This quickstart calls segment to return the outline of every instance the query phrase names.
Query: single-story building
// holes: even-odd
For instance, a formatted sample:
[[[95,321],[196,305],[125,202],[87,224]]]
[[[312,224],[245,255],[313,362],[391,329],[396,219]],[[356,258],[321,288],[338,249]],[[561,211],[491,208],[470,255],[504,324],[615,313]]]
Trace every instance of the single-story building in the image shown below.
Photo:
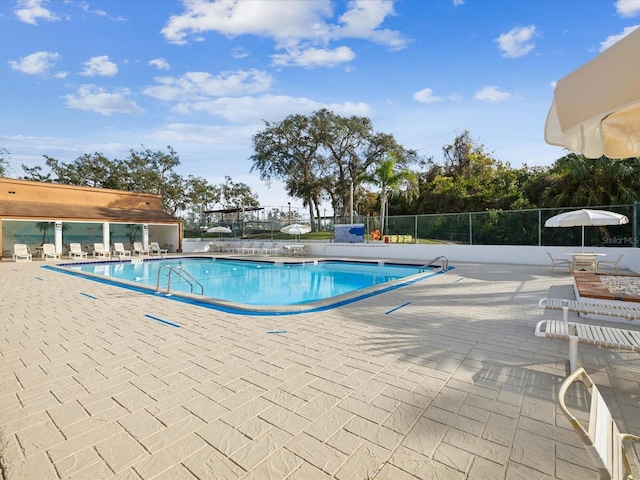
[[[69,243],[80,243],[85,250],[91,251],[95,243],[102,243],[108,251],[114,242],[121,242],[130,247],[134,241],[142,242],[146,249],[152,240],[172,252],[180,251],[183,236],[182,221],[162,210],[162,197],[158,195],[107,189],[65,185],[4,178],[0,178],[0,255],[12,257],[14,244],[27,244],[35,254],[35,249],[45,243],[54,243],[58,254],[66,254]]]

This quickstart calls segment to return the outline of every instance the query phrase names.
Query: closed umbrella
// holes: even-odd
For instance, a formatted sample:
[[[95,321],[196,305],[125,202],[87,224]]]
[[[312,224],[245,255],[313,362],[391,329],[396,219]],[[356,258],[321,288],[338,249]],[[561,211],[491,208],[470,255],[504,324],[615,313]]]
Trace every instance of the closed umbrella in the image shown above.
[[[562,213],[547,219],[544,225],[546,227],[569,227],[582,226],[582,248],[584,251],[584,226],[600,226],[621,225],[629,222],[628,216],[609,211],[602,210],[582,209]]]
[[[640,28],[638,28],[584,65],[559,80],[556,85],[552,104],[546,122],[544,135],[546,143],[564,147],[574,152],[582,153],[588,158],[598,158],[604,155],[610,158],[630,158],[640,156],[640,64],[637,60],[640,49]]]

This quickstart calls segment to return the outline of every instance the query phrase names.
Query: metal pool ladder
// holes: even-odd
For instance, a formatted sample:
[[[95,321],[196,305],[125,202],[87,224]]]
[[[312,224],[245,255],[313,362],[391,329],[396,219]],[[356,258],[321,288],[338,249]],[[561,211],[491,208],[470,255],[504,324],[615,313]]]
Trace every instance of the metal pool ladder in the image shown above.
[[[167,282],[167,289],[166,293],[169,294],[170,290],[172,274],[176,273],[175,274],[187,282],[190,286],[190,293],[193,293],[194,284],[200,287],[201,293],[199,294],[204,295],[204,289],[202,284],[200,283],[190,274],[179,265],[171,265],[165,264],[160,266],[157,273],[156,292],[160,292],[160,276],[161,272],[165,267],[169,270]]]
[[[420,272],[421,272],[429,268],[433,268],[437,265],[433,265],[435,262],[440,260],[442,261],[442,265],[440,268],[444,271],[448,269],[449,265],[448,259],[444,256],[440,256],[435,258],[431,261],[420,267]]]

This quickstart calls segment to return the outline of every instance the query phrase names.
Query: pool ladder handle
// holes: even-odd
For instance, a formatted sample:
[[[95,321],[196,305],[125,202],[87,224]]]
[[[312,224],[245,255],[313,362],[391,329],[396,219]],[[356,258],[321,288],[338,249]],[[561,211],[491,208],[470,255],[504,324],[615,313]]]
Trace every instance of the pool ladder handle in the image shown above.
[[[168,268],[169,270],[167,284],[167,289],[166,293],[169,294],[170,292],[171,278],[173,273],[174,273],[184,280],[190,285],[190,290],[193,294],[194,283],[198,285],[201,290],[200,294],[204,296],[204,290],[203,285],[199,282],[190,274],[179,265],[173,265],[164,264],[159,267],[157,274],[156,292],[160,292],[160,275],[163,268]]]
[[[433,264],[437,261],[442,260],[442,266],[441,268],[443,271],[448,269],[449,265],[448,259],[444,256],[440,256],[435,258],[430,262],[420,267],[421,272],[429,268],[433,268]]]

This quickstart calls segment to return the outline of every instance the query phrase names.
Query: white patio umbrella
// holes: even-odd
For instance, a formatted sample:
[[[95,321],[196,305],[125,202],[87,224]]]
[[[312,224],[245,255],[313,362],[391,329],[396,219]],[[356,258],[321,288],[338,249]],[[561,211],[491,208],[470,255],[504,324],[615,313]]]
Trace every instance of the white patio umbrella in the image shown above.
[[[602,210],[581,209],[562,213],[547,219],[544,225],[546,227],[569,227],[582,226],[582,248],[584,251],[584,226],[596,226],[619,225],[625,224],[629,222],[628,217],[614,212]]]
[[[307,225],[299,224],[295,223],[283,227],[279,230],[283,233],[291,235],[299,236],[299,235],[308,233],[311,231],[311,227]]]
[[[553,101],[546,122],[544,135],[546,143],[564,147],[574,152],[582,153],[588,158],[598,158],[604,155],[611,158],[628,158],[640,156],[640,64],[637,60],[640,49],[640,27],[632,32],[584,65],[560,79],[556,84]]]
[[[206,229],[207,233],[219,233],[219,239],[221,239],[222,234],[225,233],[231,233],[232,231],[230,228],[222,226],[217,226],[215,227],[210,228]]]

